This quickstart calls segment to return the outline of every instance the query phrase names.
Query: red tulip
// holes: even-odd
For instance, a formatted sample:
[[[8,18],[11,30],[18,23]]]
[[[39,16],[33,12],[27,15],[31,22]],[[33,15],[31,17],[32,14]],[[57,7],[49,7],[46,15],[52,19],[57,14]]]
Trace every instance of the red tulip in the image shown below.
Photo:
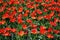
[[[37,28],[37,25],[35,24],[31,24],[33,23],[30,24],[32,28]]]
[[[51,34],[47,34],[47,37],[49,38],[53,38],[55,37]]]
[[[11,32],[15,33],[16,32],[16,28],[12,28],[11,31]]]
[[[31,32],[33,34],[37,34],[38,33],[37,29],[32,29]]]
[[[54,30],[54,33],[57,34],[60,32],[59,30]]]
[[[9,17],[9,13],[7,11],[6,13],[2,15],[2,19],[10,18]]]
[[[22,27],[23,29],[27,29],[27,25],[25,24],[23,24]]]
[[[58,18],[54,18],[54,21],[55,23],[59,21],[59,19]]]
[[[29,23],[32,23],[32,20],[29,19],[25,20]]]
[[[23,20],[22,19],[18,19],[18,23],[21,24],[23,23]]]
[[[26,17],[28,16],[28,13],[24,13],[23,16]]]
[[[5,36],[10,36],[10,34],[11,33],[7,32],[1,35]]]
[[[23,11],[23,7],[19,7],[18,10],[18,12],[22,12]]]
[[[35,0],[35,2],[43,2],[43,0]]]
[[[53,30],[50,26],[47,31],[50,32],[54,31]]]
[[[45,0],[45,2],[49,2],[49,0]]]
[[[5,20],[1,20],[3,21],[0,21],[1,26],[2,25],[6,23]]]
[[[40,34],[45,34],[47,32],[45,27],[44,26],[40,26]]]
[[[12,29],[10,27],[6,27],[5,30],[10,31]]]
[[[16,18],[12,18],[11,20],[10,18],[10,22],[15,22],[16,20]]]
[[[24,31],[20,30],[18,33],[19,36],[23,36],[24,35]]]
[[[58,26],[57,25],[55,22],[50,21],[50,25],[54,26]]]
[[[40,14],[42,14],[42,11],[38,9],[37,8],[37,13]]]

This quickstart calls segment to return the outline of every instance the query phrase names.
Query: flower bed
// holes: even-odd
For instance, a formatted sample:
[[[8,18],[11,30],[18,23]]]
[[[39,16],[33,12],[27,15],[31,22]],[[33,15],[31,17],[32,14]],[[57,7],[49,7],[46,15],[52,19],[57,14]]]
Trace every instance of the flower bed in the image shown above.
[[[60,40],[60,1],[58,0],[0,0],[0,40]]]

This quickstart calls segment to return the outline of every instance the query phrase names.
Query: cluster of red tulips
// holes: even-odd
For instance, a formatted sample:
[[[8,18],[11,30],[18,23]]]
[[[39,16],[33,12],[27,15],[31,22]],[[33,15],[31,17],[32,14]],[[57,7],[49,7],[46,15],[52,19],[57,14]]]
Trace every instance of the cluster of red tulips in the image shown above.
[[[0,28],[1,26],[0,31],[0,35],[5,36],[11,36],[11,33],[14,33],[15,35],[22,36],[26,35],[29,36],[27,35],[29,32],[34,35],[40,35],[38,34],[46,36],[48,38],[54,38],[56,37],[52,34],[56,34],[59,35],[60,33],[60,24],[59,26],[60,22],[60,0],[0,0]],[[14,22],[16,26],[15,28],[13,24],[14,24]],[[18,26],[19,25],[21,26]],[[12,26],[14,27],[11,27]]]

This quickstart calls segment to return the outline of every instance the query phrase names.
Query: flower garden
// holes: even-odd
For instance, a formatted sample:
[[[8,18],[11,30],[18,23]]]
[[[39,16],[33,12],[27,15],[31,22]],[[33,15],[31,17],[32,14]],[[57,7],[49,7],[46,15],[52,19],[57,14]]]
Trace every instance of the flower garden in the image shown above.
[[[0,40],[60,40],[60,0],[0,0]]]

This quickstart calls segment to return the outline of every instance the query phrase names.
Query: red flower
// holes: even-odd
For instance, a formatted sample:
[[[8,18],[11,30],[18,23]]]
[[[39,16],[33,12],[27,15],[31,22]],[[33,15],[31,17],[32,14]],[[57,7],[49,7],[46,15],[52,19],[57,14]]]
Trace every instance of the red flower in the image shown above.
[[[17,20],[19,24],[23,23],[22,16],[24,15],[20,14],[19,14],[17,18]]]
[[[31,32],[33,34],[37,34],[38,33],[37,29],[32,29]]]
[[[50,38],[54,38],[54,36],[50,34],[47,34],[47,37]]]
[[[45,0],[45,2],[49,2],[49,0]]]
[[[39,16],[38,15],[37,20],[42,20],[43,18],[43,16]]]
[[[3,32],[3,29],[0,29],[0,34],[4,33]]]
[[[48,15],[51,17],[54,16],[54,12],[52,12]]]
[[[50,20],[51,18],[51,16],[47,15],[44,16],[45,19]]]
[[[44,18],[49,20],[53,17],[51,16],[54,16],[54,12],[52,12],[49,14],[44,16]]]
[[[25,31],[24,34],[27,35],[28,33],[28,31]]]
[[[29,19],[25,20],[29,23],[32,23],[32,20]]]
[[[60,32],[59,30],[54,30],[54,33],[57,34]]]
[[[10,5],[14,3],[14,0],[11,0],[7,3]]]
[[[7,32],[6,31],[3,27],[0,31],[2,35],[3,34]]]
[[[1,6],[0,8],[0,12],[3,12],[5,10],[5,6]]]
[[[29,13],[29,10],[26,10],[25,13]]]
[[[6,28],[4,29],[8,31],[12,29],[10,27],[6,27]]]
[[[18,19],[18,23],[21,24],[23,23],[23,20],[22,19]]]
[[[50,26],[47,31],[50,32],[54,31],[53,30]]]
[[[40,34],[42,34],[42,35],[46,33],[46,30],[44,29],[40,29]]]
[[[16,15],[16,11],[14,11],[9,15],[14,15],[12,16]]]
[[[59,21],[59,19],[58,18],[54,18],[54,21],[55,23]]]
[[[18,0],[21,2],[19,3],[24,3],[26,1],[22,0]]]
[[[31,17],[35,17],[37,15],[35,11],[34,10],[31,14],[30,13]]]
[[[9,13],[7,11],[6,13],[2,15],[2,19],[10,18],[9,17]]]
[[[26,10],[24,14],[22,15],[25,17],[27,17],[29,12],[29,10]]]
[[[7,6],[7,2],[5,2],[4,1],[3,6]]]
[[[22,27],[23,29],[27,29],[27,25],[25,24],[23,24]]]
[[[16,20],[16,18],[12,18],[11,17],[10,22],[15,22]]]
[[[6,9],[9,11],[12,9],[10,7]]]
[[[29,3],[25,6],[27,6],[27,8],[29,8],[33,9],[34,7],[35,6],[31,3]]]
[[[28,13],[24,13],[23,16],[26,17],[28,16]]]
[[[0,0],[0,3],[4,2],[2,1],[4,0]]]
[[[36,15],[37,15],[35,11],[34,11],[30,14],[32,19],[36,19]]]
[[[55,7],[50,7],[47,9],[54,11],[55,9]]]
[[[19,7],[18,10],[18,12],[22,12],[23,11],[23,7]]]
[[[50,21],[50,25],[54,26],[58,25],[54,22]]]
[[[54,2],[54,0],[51,0],[51,2]]]
[[[57,21],[60,22],[60,19]]]
[[[45,34],[47,32],[45,27],[44,26],[40,26],[40,34]]]
[[[59,12],[60,10],[60,8],[56,7],[55,6],[55,10]]]
[[[24,35],[24,31],[20,30],[18,33],[19,36],[23,36]]]
[[[3,20],[1,21],[0,22],[1,25],[6,23],[5,20]]]
[[[60,6],[60,2],[58,0],[57,5],[58,6]]]
[[[19,2],[20,1],[16,0],[14,2],[14,4],[19,4]]]
[[[15,9],[16,11],[16,7],[12,6],[11,9],[13,12],[11,13],[16,13]]]
[[[40,26],[40,29],[46,29],[46,27],[44,26]]]
[[[60,18],[60,13],[58,15]]]
[[[11,13],[9,16],[9,19],[13,19],[14,17]]]
[[[37,13],[40,14],[42,14],[42,11],[38,9],[37,8]]]
[[[37,28],[37,25],[35,24],[30,24],[32,28]]]
[[[17,31],[15,30],[17,29],[13,28],[12,27],[11,32],[15,33]]]
[[[44,6],[44,7],[48,7],[49,6],[45,3],[40,4]]]
[[[1,35],[5,36],[10,36],[10,34],[11,33],[7,32]]]
[[[45,12],[49,11],[48,10],[44,8],[43,11]]]
[[[43,0],[35,0],[35,2],[43,2]]]
[[[18,21],[20,19],[22,19],[22,16],[24,15],[20,14],[17,16]]]

